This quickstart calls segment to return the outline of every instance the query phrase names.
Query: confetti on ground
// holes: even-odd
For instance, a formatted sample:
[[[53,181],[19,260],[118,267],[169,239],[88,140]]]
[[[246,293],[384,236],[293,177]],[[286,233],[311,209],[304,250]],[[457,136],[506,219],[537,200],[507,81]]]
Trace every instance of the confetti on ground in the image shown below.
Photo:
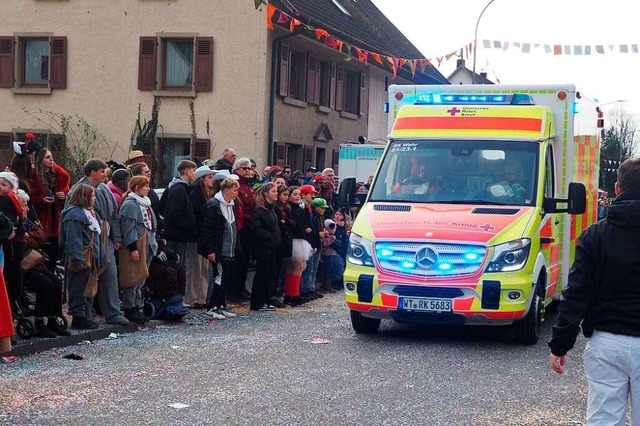
[[[110,340],[117,339],[119,336],[119,334],[115,333],[110,333],[108,337],[107,336],[106,340]]]
[[[180,403],[172,403],[174,404],[169,404],[169,407],[177,409],[183,409],[191,406],[186,404]]]
[[[73,353],[63,356],[63,358],[73,360],[81,360],[85,359],[81,356],[74,353]]]
[[[327,339],[315,338],[309,341],[308,342],[312,344],[327,344],[331,342]]]
[[[8,357],[3,357],[1,358],[1,362],[4,364],[14,363],[18,358],[14,356],[6,356]]]

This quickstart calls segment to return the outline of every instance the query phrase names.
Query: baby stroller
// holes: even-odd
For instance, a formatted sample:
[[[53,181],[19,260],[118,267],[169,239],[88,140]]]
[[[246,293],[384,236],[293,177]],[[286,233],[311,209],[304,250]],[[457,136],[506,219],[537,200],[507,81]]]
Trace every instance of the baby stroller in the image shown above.
[[[149,269],[149,275],[145,282],[145,285],[143,289],[145,302],[143,312],[145,316],[152,319],[174,321],[180,320],[189,312],[189,308],[183,305],[183,301],[186,283],[186,278],[184,269],[181,265],[179,255],[172,251],[165,248],[159,251],[158,255],[152,259]]]
[[[13,306],[13,313],[16,320],[16,332],[20,338],[27,340],[35,336],[38,331],[36,324],[33,319],[36,309],[37,300],[35,288],[42,288],[46,285],[53,285],[62,291],[63,283],[58,276],[42,266],[36,267],[24,272],[24,282],[26,283],[21,300],[14,301]],[[66,318],[61,314],[54,317],[58,327],[64,329],[68,329],[69,324]],[[54,319],[50,317],[49,321]]]

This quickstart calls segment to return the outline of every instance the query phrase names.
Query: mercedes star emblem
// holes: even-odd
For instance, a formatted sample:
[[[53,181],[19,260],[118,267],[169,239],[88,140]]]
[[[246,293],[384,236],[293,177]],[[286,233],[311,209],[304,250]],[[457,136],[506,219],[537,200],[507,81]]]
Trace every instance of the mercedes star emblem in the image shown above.
[[[421,267],[426,269],[431,268],[437,263],[438,257],[437,253],[432,249],[428,247],[423,247],[416,253],[415,258],[417,264]]]

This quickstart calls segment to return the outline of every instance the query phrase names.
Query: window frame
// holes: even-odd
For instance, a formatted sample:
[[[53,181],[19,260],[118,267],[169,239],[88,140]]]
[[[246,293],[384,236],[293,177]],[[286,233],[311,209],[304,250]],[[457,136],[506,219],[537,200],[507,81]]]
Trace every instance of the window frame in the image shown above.
[[[51,36],[38,37],[34,36],[32,37],[18,37],[17,43],[18,47],[17,63],[19,79],[17,81],[18,87],[25,88],[47,88],[50,86],[51,72]],[[30,41],[46,41],[48,45],[47,66],[47,83],[26,83],[26,69],[27,43]]]
[[[165,36],[159,38],[160,43],[159,44],[161,55],[160,62],[161,60],[161,66],[159,71],[161,75],[160,82],[160,90],[175,91],[189,91],[194,90],[195,82],[196,52],[196,36],[190,37],[179,37]],[[167,84],[167,42],[183,42],[185,41],[190,41],[192,48],[191,73],[191,85],[172,86]]]
[[[308,54],[303,52],[291,49],[289,51],[289,66],[288,97],[294,99],[302,101],[306,101],[306,94],[307,90],[306,86],[307,72],[308,66],[307,62]],[[294,74],[294,55],[297,70]],[[297,80],[295,85],[294,84],[294,75]],[[294,86],[295,86],[295,93],[294,90]]]

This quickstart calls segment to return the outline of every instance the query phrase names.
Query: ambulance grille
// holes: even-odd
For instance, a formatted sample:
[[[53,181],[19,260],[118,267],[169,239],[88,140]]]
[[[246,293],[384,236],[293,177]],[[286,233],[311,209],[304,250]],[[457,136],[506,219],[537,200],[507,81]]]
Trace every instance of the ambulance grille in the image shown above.
[[[379,205],[377,204],[373,207],[375,211],[389,211],[404,212],[408,212],[412,210],[412,207],[409,205]]]
[[[458,288],[436,287],[428,287],[408,285],[398,285],[394,287],[394,292],[400,296],[415,297],[451,298],[459,297],[464,295],[463,290]]]
[[[520,210],[521,209],[509,209],[489,208],[475,208],[472,212],[472,214],[479,214],[502,215],[513,215],[517,214]]]
[[[428,243],[418,242],[395,242],[383,241],[375,244],[375,257],[380,267],[386,271],[419,276],[450,276],[467,275],[475,273],[479,270],[484,262],[487,251],[486,247],[480,245],[458,244],[432,242]]]

